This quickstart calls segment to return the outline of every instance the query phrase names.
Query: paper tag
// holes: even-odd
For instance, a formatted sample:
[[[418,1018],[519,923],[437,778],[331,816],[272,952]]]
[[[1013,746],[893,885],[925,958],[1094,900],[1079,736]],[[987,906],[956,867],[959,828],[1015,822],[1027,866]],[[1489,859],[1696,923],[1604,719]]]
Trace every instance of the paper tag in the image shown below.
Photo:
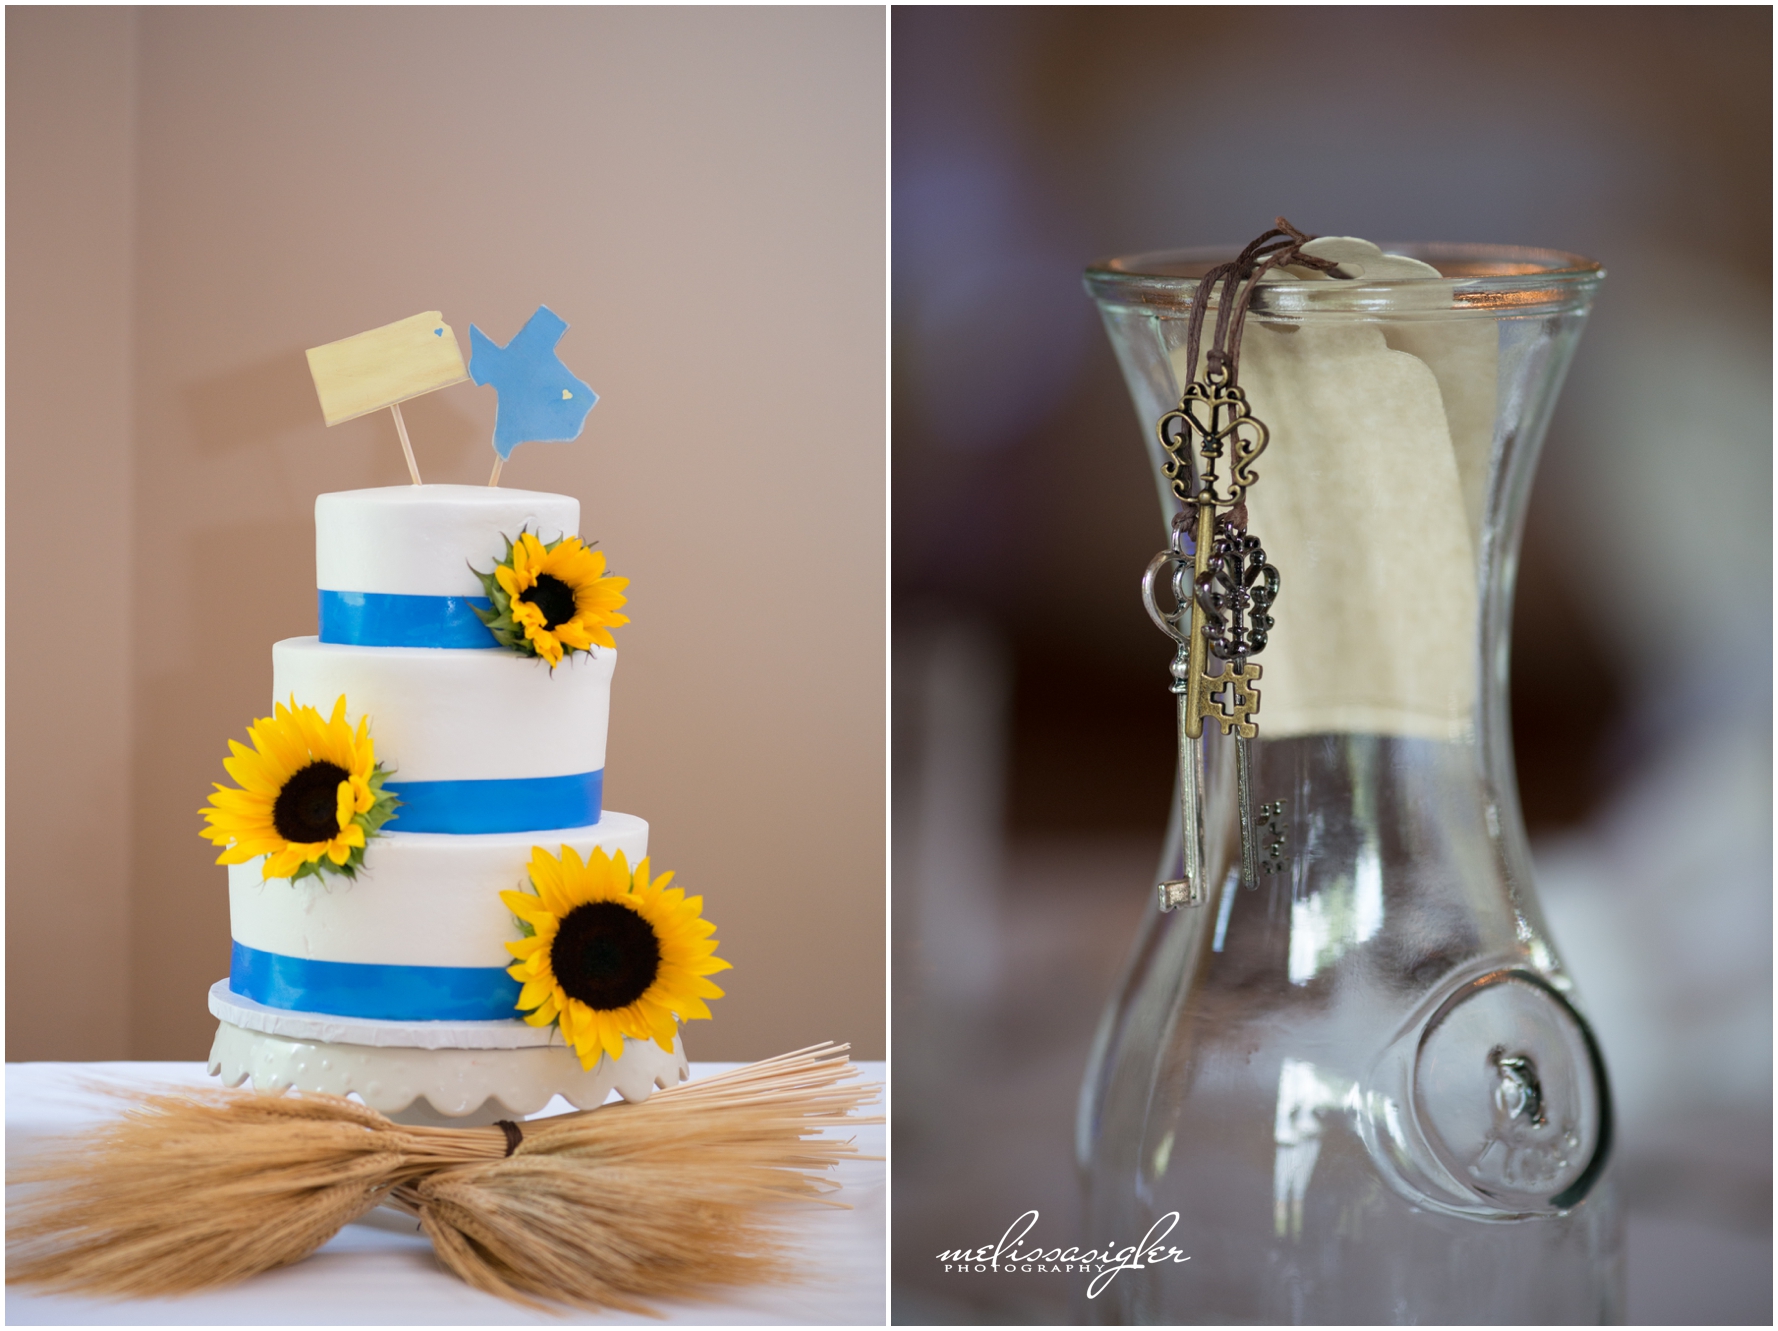
[[[438,311],[429,311],[307,351],[307,359],[328,427],[469,379],[453,332]]]
[[[1498,330],[1492,321],[1365,318],[1291,321],[1250,317],[1240,352],[1240,383],[1256,416],[1270,428],[1270,445],[1255,466],[1260,478],[1247,495],[1250,523],[1283,579],[1267,649],[1260,732],[1268,737],[1327,732],[1390,734],[1452,740],[1471,734],[1477,697],[1477,549],[1494,448]],[[1326,237],[1303,248],[1375,280],[1440,276],[1431,266],[1350,237]],[[1279,280],[1334,281],[1315,269],[1297,268]],[[1428,285],[1427,305],[1449,307],[1449,287]],[[1179,383],[1189,382],[1182,349],[1173,355]]]

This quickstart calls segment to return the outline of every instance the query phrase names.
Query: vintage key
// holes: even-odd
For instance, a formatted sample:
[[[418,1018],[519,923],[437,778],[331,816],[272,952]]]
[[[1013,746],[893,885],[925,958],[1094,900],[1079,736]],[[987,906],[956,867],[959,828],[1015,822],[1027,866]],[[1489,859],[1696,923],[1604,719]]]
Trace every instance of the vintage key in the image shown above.
[[[1251,465],[1266,447],[1270,431],[1252,415],[1243,392],[1233,384],[1226,363],[1212,363],[1204,378],[1185,388],[1178,407],[1162,416],[1155,431],[1165,455],[1162,470],[1183,509],[1174,519],[1170,546],[1151,562],[1143,577],[1143,601],[1153,621],[1179,644],[1171,670],[1177,704],[1182,840],[1182,877],[1158,884],[1162,911],[1209,899],[1204,875],[1200,802],[1202,722],[1209,717],[1236,740],[1242,884],[1257,886],[1258,858],[1248,740],[1255,737],[1261,667],[1247,659],[1262,649],[1273,622],[1266,612],[1278,592],[1279,577],[1246,529],[1245,492],[1258,478]],[[1153,594],[1161,571],[1167,569],[1176,604],[1171,615],[1161,610]],[[1192,555],[1184,553],[1186,526],[1195,525]],[[1211,653],[1223,663],[1217,676],[1207,673]],[[1226,454],[1229,472],[1225,482],[1218,473]]]
[[[1285,800],[1279,799],[1261,805],[1258,810],[1258,817],[1261,821],[1266,839],[1265,850],[1260,862],[1261,872],[1268,874],[1284,873],[1288,851],[1288,825],[1285,818],[1286,806]]]
[[[1170,545],[1151,562],[1142,579],[1143,599],[1150,615],[1179,645],[1171,670],[1177,707],[1182,837],[1182,877],[1159,884],[1161,910],[1207,901],[1199,804],[1202,723],[1207,716],[1235,738],[1241,845],[1240,881],[1255,888],[1260,867],[1248,741],[1255,737],[1261,667],[1248,659],[1262,650],[1273,621],[1267,613],[1279,590],[1279,576],[1255,538],[1246,533],[1246,492],[1259,478],[1252,465],[1267,447],[1271,431],[1256,417],[1236,381],[1244,321],[1257,285],[1277,266],[1300,263],[1342,277],[1337,261],[1302,252],[1312,238],[1279,217],[1276,227],[1248,245],[1235,260],[1204,272],[1193,296],[1182,348],[1188,382],[1176,407],[1162,415],[1154,428],[1167,488],[1183,509],[1174,517]],[[1269,836],[1264,870],[1281,868],[1283,803],[1265,805]],[[1154,601],[1155,582],[1166,569],[1176,600],[1170,615]],[[1217,315],[1201,378],[1196,378],[1207,312],[1214,297]],[[1189,570],[1184,547],[1185,527],[1196,524]],[[1206,673],[1212,652],[1223,663],[1216,677]],[[1226,480],[1217,470],[1226,457]]]
[[[1246,531],[1247,516],[1244,501],[1216,520],[1210,552],[1194,582],[1195,599],[1205,621],[1203,635],[1208,652],[1225,662],[1219,692],[1211,696],[1223,704],[1209,714],[1235,735],[1241,854],[1241,882],[1248,888],[1257,888],[1259,868],[1258,838],[1255,826],[1249,743],[1258,732],[1252,718],[1259,708],[1258,691],[1252,687],[1262,669],[1247,660],[1264,649],[1274,622],[1268,612],[1280,589],[1280,575],[1268,562],[1258,540]]]
[[[1177,696],[1182,877],[1158,884],[1161,910],[1198,905],[1209,899],[1202,857],[1201,775],[1203,722],[1209,718],[1235,737],[1242,852],[1241,883],[1257,886],[1258,856],[1247,740],[1255,736],[1262,666],[1245,659],[1263,648],[1273,621],[1265,612],[1278,592],[1279,579],[1256,540],[1246,534],[1244,509],[1217,519],[1210,504],[1198,508],[1199,538],[1191,555],[1184,551],[1183,535],[1188,513],[1176,516],[1170,545],[1150,562],[1142,581],[1143,602],[1154,623],[1177,642],[1170,689]],[[1162,610],[1154,590],[1164,570],[1175,599],[1172,613]],[[1220,675],[1207,674],[1208,657],[1214,653],[1223,663]]]
[[[1199,611],[1191,591],[1198,573],[1196,556],[1183,548],[1188,513],[1182,512],[1175,517],[1170,545],[1153,559],[1144,574],[1141,587],[1144,605],[1155,624],[1177,642],[1170,689],[1176,696],[1178,759],[1182,853],[1181,877],[1157,884],[1160,911],[1167,912],[1179,906],[1200,906],[1207,898],[1202,869],[1199,773],[1200,756],[1193,725],[1196,702],[1192,657]],[[1163,570],[1169,571],[1168,579],[1174,598],[1174,609],[1170,614],[1162,610],[1155,599],[1155,585]]]

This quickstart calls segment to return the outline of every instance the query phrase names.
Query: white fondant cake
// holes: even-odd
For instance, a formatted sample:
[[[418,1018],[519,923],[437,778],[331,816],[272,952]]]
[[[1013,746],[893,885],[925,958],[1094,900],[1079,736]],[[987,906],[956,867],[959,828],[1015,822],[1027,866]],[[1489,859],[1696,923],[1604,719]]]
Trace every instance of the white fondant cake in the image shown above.
[[[469,1114],[490,1097],[522,1113],[560,1093],[584,1108],[614,1089],[631,1099],[686,1075],[682,1046],[668,1053],[649,1041],[624,1040],[624,1057],[584,1067],[556,1029],[521,1022],[506,944],[525,935],[500,892],[526,889],[532,852],[621,855],[632,868],[647,855],[648,824],[602,806],[609,693],[617,653],[606,646],[568,653],[556,667],[499,645],[473,611],[489,606],[475,570],[488,574],[525,530],[547,543],[577,532],[580,504],[570,497],[487,487],[427,485],[324,494],[316,502],[319,635],[273,645],[274,703],[314,707],[326,718],[342,695],[351,726],[366,718],[388,791],[401,801],[392,819],[369,841],[355,877],[326,873],[264,879],[265,856],[228,868],[233,957],[230,977],[211,990],[211,1009],[221,1023],[210,1067],[232,1085],[250,1078],[259,1089],[353,1092],[388,1112],[421,1097],[443,1115]]]
[[[377,759],[390,769],[392,782],[532,778],[601,770],[604,766],[610,684],[617,659],[614,649],[598,648],[566,658],[552,671],[547,662],[506,651],[362,646],[301,638],[285,639],[273,645],[273,700],[294,700],[328,714],[339,696],[348,699],[347,718],[355,726],[361,716],[370,715]]]
[[[398,1021],[293,1011],[258,1003],[233,991],[227,979],[216,982],[209,992],[209,1011],[223,1022],[245,1031],[277,1036],[281,1039],[382,1048],[494,1050],[524,1048],[565,1047],[557,1027],[537,1027],[514,1021]]]
[[[502,556],[503,537],[514,539],[526,528],[546,543],[579,532],[579,501],[569,496],[484,486],[424,485],[377,488],[320,495],[315,505],[318,589],[360,593],[477,597],[483,592],[470,566],[485,572]]]
[[[647,854],[647,823],[630,815],[609,811],[596,826],[547,832],[470,835],[384,833],[354,880],[328,875],[261,880],[262,858],[228,868],[232,938],[238,943],[266,952],[323,961],[414,966],[470,967],[506,964],[505,942],[523,937],[509,909],[499,900],[498,889],[523,889],[532,846],[540,844],[555,854],[566,844],[584,857],[596,846],[611,854],[621,850],[632,866]]]

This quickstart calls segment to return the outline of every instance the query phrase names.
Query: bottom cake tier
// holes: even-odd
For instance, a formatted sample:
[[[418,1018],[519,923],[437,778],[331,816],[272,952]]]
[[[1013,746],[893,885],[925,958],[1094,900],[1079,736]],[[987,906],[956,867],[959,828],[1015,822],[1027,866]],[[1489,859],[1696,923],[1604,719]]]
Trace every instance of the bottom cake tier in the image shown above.
[[[321,874],[296,880],[262,878],[262,860],[230,866],[231,986],[237,996],[288,1014],[458,1026],[502,1022],[513,1015],[521,986],[507,971],[514,961],[505,944],[523,939],[522,927],[500,895],[503,890],[529,890],[528,865],[535,852],[622,855],[632,870],[647,854],[648,824],[642,819],[608,809],[597,825],[540,832],[463,835],[391,832],[380,836],[354,879]],[[281,1034],[301,1033],[249,1023],[250,1028]]]
[[[330,1018],[267,1009],[230,991],[226,979],[211,988],[210,1009],[220,1019],[207,1070],[232,1088],[250,1081],[256,1091],[272,1095],[294,1090],[356,1096],[370,1107],[410,1123],[450,1123],[465,1126],[536,1113],[558,1094],[579,1110],[597,1107],[614,1091],[631,1103],[685,1080],[690,1070],[678,1036],[671,1054],[650,1041],[626,1040],[622,1058],[603,1056],[588,1070],[552,1028],[533,1028],[519,1021],[406,1023]]]

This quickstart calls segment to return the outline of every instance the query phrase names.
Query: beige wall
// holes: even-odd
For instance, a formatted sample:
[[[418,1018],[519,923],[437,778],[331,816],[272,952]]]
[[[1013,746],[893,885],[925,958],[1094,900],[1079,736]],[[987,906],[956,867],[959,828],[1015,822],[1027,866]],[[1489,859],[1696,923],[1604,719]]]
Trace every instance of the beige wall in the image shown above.
[[[606,802],[651,820],[654,861],[702,894],[735,969],[713,1020],[687,1032],[693,1057],[754,1058],[827,1037],[884,1052],[884,32],[879,10],[454,9],[9,10],[8,1058],[201,1058],[214,1028],[202,996],[228,966],[226,890],[195,816],[231,737],[269,707],[271,642],[314,630],[312,506],[316,492],[404,481],[388,415],[323,429],[302,349],[429,308],[441,308],[466,346],[471,321],[504,342],[541,301],[570,321],[562,358],[602,395],[580,442],[520,448],[505,483],[579,496],[583,529],[634,582],[613,701]],[[427,480],[481,483],[489,467],[494,393],[465,383],[411,404],[406,417]]]
[[[14,8],[7,13],[7,531],[7,1057],[128,1057],[133,804],[131,785],[133,451],[131,447],[132,247],[135,21],[128,10]]]

